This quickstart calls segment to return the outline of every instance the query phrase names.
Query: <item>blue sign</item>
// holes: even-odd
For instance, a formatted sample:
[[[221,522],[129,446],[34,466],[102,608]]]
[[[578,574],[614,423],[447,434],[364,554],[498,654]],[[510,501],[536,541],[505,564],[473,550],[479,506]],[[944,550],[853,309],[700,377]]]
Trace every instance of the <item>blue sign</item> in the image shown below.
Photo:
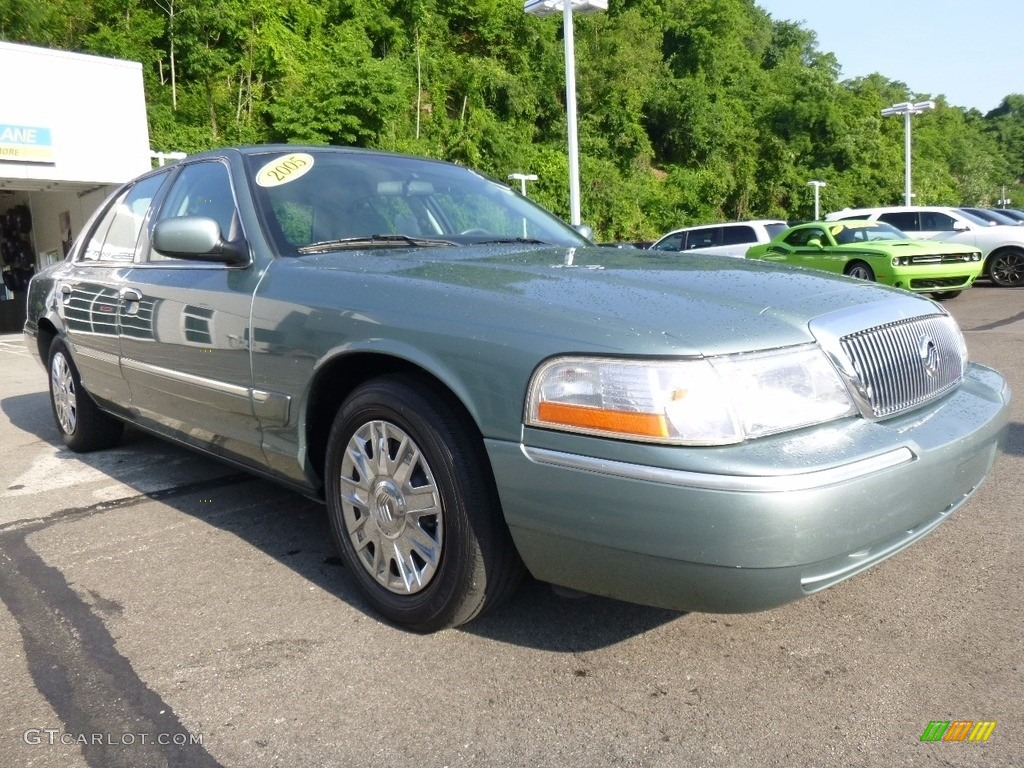
[[[53,148],[50,128],[46,127],[13,125],[0,123],[0,162],[53,162]]]

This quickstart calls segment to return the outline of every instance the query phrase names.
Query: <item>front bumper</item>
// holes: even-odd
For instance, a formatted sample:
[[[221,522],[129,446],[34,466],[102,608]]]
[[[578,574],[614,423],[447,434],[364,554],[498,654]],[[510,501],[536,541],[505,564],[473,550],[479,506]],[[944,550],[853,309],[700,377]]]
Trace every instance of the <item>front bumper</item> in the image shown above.
[[[963,290],[970,287],[980,274],[982,264],[979,262],[966,264],[915,265],[892,267],[876,276],[879,282],[920,293],[955,290]]]
[[[536,578],[586,592],[677,610],[740,612],[766,609],[803,597],[845,579],[898,552],[935,528],[975,491],[989,472],[1008,424],[1010,392],[1001,374],[972,364],[961,387],[924,409],[879,423],[855,419],[733,446],[703,449],[642,446],[527,429],[522,444],[490,440],[486,442],[507,522],[524,562]]]

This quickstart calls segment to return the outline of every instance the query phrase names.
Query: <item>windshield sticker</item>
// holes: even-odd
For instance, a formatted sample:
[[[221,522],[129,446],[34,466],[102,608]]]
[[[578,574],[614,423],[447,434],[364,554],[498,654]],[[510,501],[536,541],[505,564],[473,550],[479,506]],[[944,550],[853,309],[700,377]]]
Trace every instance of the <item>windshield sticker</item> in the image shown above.
[[[256,177],[257,185],[263,187],[273,187],[294,181],[304,175],[313,167],[314,159],[310,154],[302,153],[295,153],[272,160],[261,168]]]

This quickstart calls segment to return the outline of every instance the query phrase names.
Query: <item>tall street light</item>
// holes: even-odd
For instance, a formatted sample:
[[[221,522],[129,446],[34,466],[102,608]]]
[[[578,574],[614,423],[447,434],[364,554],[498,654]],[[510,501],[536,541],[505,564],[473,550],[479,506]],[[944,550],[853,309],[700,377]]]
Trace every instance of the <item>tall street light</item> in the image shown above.
[[[607,0],[524,0],[524,11],[530,15],[547,16],[561,12],[563,16],[566,79],[566,96],[568,127],[568,150],[569,160],[571,225],[576,226],[581,225],[576,100],[574,43],[572,12],[587,13],[607,10]]]
[[[820,219],[820,188],[827,186],[826,182],[818,180],[812,180],[807,183],[808,186],[814,187],[814,220],[817,221]]]
[[[935,102],[932,100],[913,103],[909,102],[902,102],[880,111],[883,116],[894,116],[903,115],[905,120],[905,205],[910,206],[912,202],[911,181],[911,116],[935,108]]]
[[[527,192],[526,185],[527,181],[534,181],[538,180],[538,176],[534,174],[517,173],[508,174],[509,180],[518,180],[520,183],[522,196],[527,198]],[[524,239],[528,237],[528,224],[525,216],[522,220],[522,230]]]
[[[509,180],[518,180],[520,183],[521,189],[521,193],[525,198],[527,195],[526,181],[534,181],[538,180],[538,176],[535,174],[513,173],[508,175]]]

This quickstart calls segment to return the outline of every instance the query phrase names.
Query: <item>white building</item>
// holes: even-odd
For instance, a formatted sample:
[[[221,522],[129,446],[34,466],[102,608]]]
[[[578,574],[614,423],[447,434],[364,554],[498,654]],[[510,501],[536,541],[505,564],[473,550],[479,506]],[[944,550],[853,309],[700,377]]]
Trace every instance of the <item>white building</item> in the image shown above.
[[[24,321],[24,283],[33,270],[60,259],[89,216],[114,187],[151,168],[151,161],[141,63],[0,42],[0,79],[4,83],[0,103],[0,268],[5,279],[0,287],[0,332],[19,331]]]

